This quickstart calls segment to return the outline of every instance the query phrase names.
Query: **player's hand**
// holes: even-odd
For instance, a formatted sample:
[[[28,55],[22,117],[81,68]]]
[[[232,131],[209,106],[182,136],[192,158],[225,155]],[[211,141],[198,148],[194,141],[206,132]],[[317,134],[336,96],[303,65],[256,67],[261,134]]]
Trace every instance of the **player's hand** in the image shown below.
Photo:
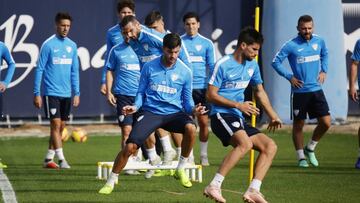
[[[109,103],[113,106],[116,106],[116,99],[112,93],[110,92],[108,93],[107,94],[107,99]]]
[[[302,88],[303,86],[303,81],[302,81],[298,79],[293,76],[290,80],[291,85],[294,87],[298,88]]]
[[[80,96],[74,96],[73,101],[73,105],[74,107],[78,107],[80,103]]]
[[[267,128],[270,133],[272,131],[273,132],[277,129],[282,127],[282,120],[281,122],[280,118],[275,118],[277,119],[272,119],[269,124]]]
[[[42,104],[42,100],[41,96],[34,96],[34,98],[33,103],[36,108],[41,108]]]
[[[323,84],[326,78],[326,73],[324,72],[320,72],[318,78],[318,82],[321,84]]]
[[[257,107],[253,105],[254,103],[250,101],[246,101],[243,103],[237,103],[239,104],[235,107],[238,109],[242,112],[249,116],[253,114],[255,115],[259,115],[260,113],[260,111]]]
[[[6,89],[6,85],[2,82],[0,82],[0,92],[4,92]]]
[[[107,91],[107,89],[106,84],[101,84],[100,90],[101,94],[106,95]]]
[[[193,109],[193,114],[197,116],[198,115],[203,115],[207,113],[208,111],[207,109],[206,111],[206,106],[202,106],[201,103],[198,103]]]
[[[357,91],[355,88],[356,87],[350,87],[349,91],[349,95],[353,101],[358,102],[359,99]]]
[[[137,111],[136,106],[133,106],[127,105],[122,108],[122,112],[125,116],[128,115],[135,113]]]

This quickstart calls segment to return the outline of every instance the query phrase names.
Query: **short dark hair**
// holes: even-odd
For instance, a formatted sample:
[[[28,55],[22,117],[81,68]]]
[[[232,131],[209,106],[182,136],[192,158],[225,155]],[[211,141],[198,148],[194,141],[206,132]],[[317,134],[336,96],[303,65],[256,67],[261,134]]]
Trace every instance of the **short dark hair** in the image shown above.
[[[197,22],[201,22],[200,21],[198,14],[194,12],[190,12],[186,13],[183,17],[183,22],[185,23],[186,20],[190,18],[195,18]]]
[[[120,13],[123,8],[127,7],[133,11],[134,13],[135,11],[135,4],[133,0],[120,0],[119,2],[118,0],[117,7],[117,12]]]
[[[173,49],[179,46],[181,46],[181,41],[180,36],[176,33],[168,33],[170,34],[166,34],[163,39],[163,47],[170,48],[168,49]]]
[[[55,17],[55,22],[58,23],[62,20],[66,19],[71,21],[72,23],[72,17],[68,14],[70,13],[64,12],[58,12]]]
[[[237,47],[239,47],[242,42],[243,42],[249,45],[250,44],[252,44],[257,43],[261,45],[262,44],[264,40],[262,34],[256,30],[252,27],[245,27],[247,28],[242,29],[238,37]]]
[[[303,15],[299,17],[298,22],[298,27],[301,23],[306,22],[313,22],[313,18],[309,15]]]
[[[162,20],[163,18],[163,17],[160,12],[156,10],[152,10],[145,18],[145,24],[148,28],[150,26],[157,21]]]
[[[136,17],[132,15],[127,15],[129,16],[125,16],[120,23],[121,28],[123,28],[128,24],[131,22],[133,22],[137,21]]]

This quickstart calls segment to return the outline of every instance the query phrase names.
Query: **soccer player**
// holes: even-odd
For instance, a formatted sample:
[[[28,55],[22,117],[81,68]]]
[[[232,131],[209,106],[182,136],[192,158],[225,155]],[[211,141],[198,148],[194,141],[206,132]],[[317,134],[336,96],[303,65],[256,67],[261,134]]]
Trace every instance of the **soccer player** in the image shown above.
[[[360,59],[360,39],[358,39],[355,45],[355,47],[353,53],[351,57],[352,61],[350,69],[349,84],[349,94],[352,100],[358,103],[359,103],[359,96],[355,86],[356,80],[357,78],[358,84],[359,86],[360,82],[360,76],[358,73],[358,67]],[[358,130],[359,151],[359,152],[357,161],[355,165],[355,168],[360,169],[360,127]]]
[[[163,20],[163,17],[160,12],[156,10],[152,10],[145,18],[145,25],[149,28],[153,29],[161,33],[167,34],[165,33],[169,32],[165,29],[165,24]]]
[[[206,94],[207,84],[210,72],[212,71],[215,63],[215,55],[214,46],[211,40],[207,39],[199,33],[200,23],[199,17],[196,13],[192,12],[187,12],[183,17],[183,21],[186,33],[183,35],[181,37],[186,46],[189,53],[192,65],[193,75],[193,90],[192,94],[195,104],[200,104],[208,106],[206,99]],[[201,165],[205,166],[209,166],[208,155],[207,151],[208,145],[208,138],[209,134],[208,127],[208,121],[209,123],[208,115],[199,115],[197,118],[200,129],[199,133],[200,147],[200,161]]]
[[[141,108],[142,110],[133,127],[126,145],[118,154],[115,160],[113,169],[104,187],[100,189],[99,193],[104,194],[110,194],[113,190],[115,181],[118,179],[118,175],[125,166],[129,157],[145,140],[155,129],[162,128],[171,132],[183,133],[184,137],[182,143],[182,153],[174,176],[178,178],[183,186],[189,188],[192,184],[185,172],[184,167],[190,152],[193,146],[196,131],[196,127],[190,115],[193,114],[206,113],[205,107],[200,105],[194,106],[191,94],[192,90],[192,75],[191,71],[178,57],[181,46],[181,38],[176,34],[168,34],[164,37],[163,50],[163,54],[159,57],[145,64],[141,71],[139,87],[135,101],[135,105],[123,107],[123,111],[126,115],[135,113]]]
[[[6,90],[13,76],[15,69],[15,62],[10,53],[8,49],[3,42],[0,41],[0,65],[4,64],[3,63],[3,60],[5,60],[7,64],[7,68],[8,68],[6,76],[5,76],[3,81],[0,81],[0,117],[1,121],[4,117],[3,114],[3,94]],[[0,168],[7,168],[7,165],[3,164],[0,158]],[[1,74],[1,69],[0,72]]]
[[[262,84],[263,83],[258,64],[254,59],[258,54],[263,38],[259,32],[252,28],[244,28],[239,35],[236,49],[233,54],[224,56],[216,64],[208,84],[207,97],[212,106],[210,115],[212,131],[221,141],[224,146],[231,145],[233,148],[225,157],[213,179],[204,191],[204,195],[213,199],[217,202],[226,202],[221,193],[221,185],[225,177],[243,156],[252,148],[260,152],[256,161],[254,174],[255,176],[243,197],[246,202],[257,203],[263,203],[267,202],[260,192],[262,181],[270,167],[277,150],[277,146],[273,140],[257,129],[246,124],[243,115],[259,114],[259,109],[253,105],[252,101],[244,101],[244,92],[249,83],[253,88],[254,94],[261,104],[270,119],[268,130],[274,130],[281,126],[282,122],[272,107]]]
[[[292,108],[293,128],[292,132],[294,145],[297,153],[299,167],[309,167],[308,163],[305,156],[307,157],[312,165],[316,167],[319,165],[314,152],[316,146],[322,137],[331,126],[331,121],[329,109],[324,93],[321,86],[324,83],[328,69],[328,51],[323,39],[317,35],[313,34],[313,27],[314,25],[312,17],[308,15],[304,15],[299,18],[297,27],[298,35],[284,44],[273,60],[272,66],[278,74],[287,79],[291,83],[292,99]],[[318,123],[308,144],[304,147],[303,128],[308,114],[310,119],[316,118]],[[289,71],[282,63],[287,57],[292,71]]]
[[[65,121],[68,121],[71,105],[71,98],[74,94],[72,104],[76,108],[80,102],[79,73],[79,65],[77,53],[77,47],[76,43],[67,37],[71,26],[72,18],[68,13],[58,12],[55,17],[56,29],[56,34],[48,38],[42,45],[40,50],[40,54],[35,72],[34,91],[34,104],[36,108],[41,108],[44,98],[45,102],[44,106],[46,118],[47,116],[50,120],[50,135],[48,152],[47,152],[43,166],[46,168],[58,168],[69,169],[70,167],[65,158],[63,152],[61,137],[62,131],[65,127]],[[58,165],[53,161],[55,154],[58,158],[60,164]],[[43,87],[43,100],[40,93],[41,84]]]
[[[105,61],[105,65],[103,69],[102,76],[100,91],[101,93],[105,95],[107,94],[106,83],[106,74],[107,70],[106,65],[111,48],[116,45],[120,43],[124,42],[123,36],[121,34],[121,28],[118,22],[117,24],[112,27],[107,31],[106,38],[106,44]],[[133,0],[122,0],[117,3],[117,14],[120,22],[125,16],[130,15],[135,15],[135,4]]]
[[[140,76],[140,68],[139,61],[137,56],[130,46],[123,42],[122,43],[115,45],[110,51],[106,66],[108,70],[107,73],[107,78],[106,82],[107,86],[107,98],[110,104],[116,107],[118,119],[118,123],[121,129],[122,135],[122,143],[121,145],[123,149],[131,131],[134,120],[133,115],[124,115],[122,112],[122,108],[127,105],[131,105],[134,103],[136,94],[138,89]],[[137,171],[131,170],[127,170],[126,173],[129,174],[137,174]],[[133,156],[131,160],[137,161],[137,157]]]

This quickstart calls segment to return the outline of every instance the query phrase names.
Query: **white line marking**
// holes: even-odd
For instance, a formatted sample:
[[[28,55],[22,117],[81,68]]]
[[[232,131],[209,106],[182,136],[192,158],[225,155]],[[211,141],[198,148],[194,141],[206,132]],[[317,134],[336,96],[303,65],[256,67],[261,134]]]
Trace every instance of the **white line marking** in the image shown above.
[[[17,203],[17,201],[15,193],[9,180],[5,173],[4,174],[3,169],[0,169],[0,187],[2,194],[2,196],[4,203]]]
[[[241,192],[230,190],[224,189],[220,189],[223,191],[229,192],[242,195],[244,194]]]
[[[179,195],[184,195],[187,193],[182,193],[174,192],[165,190],[161,190],[159,191],[165,192],[170,194]]]

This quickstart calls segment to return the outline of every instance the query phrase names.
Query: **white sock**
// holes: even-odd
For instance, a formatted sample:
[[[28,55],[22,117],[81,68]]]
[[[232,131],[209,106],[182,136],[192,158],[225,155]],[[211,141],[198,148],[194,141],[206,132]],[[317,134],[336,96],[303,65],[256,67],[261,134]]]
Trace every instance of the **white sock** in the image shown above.
[[[262,183],[263,182],[257,179],[253,179],[250,184],[249,188],[252,188],[260,192],[260,188]]]
[[[207,157],[208,142],[207,141],[205,142],[201,142],[200,140],[200,156]]]
[[[358,156],[360,159],[360,149],[359,147],[359,152]]]
[[[119,174],[118,174],[111,172],[107,180],[107,183],[106,184],[111,186],[114,187],[115,183],[118,179]]]
[[[314,151],[316,146],[318,143],[318,141],[310,140],[308,144],[307,145],[307,149],[312,150],[310,151]]]
[[[189,155],[189,159],[190,158],[194,160],[194,158],[193,149],[192,149]]]
[[[298,158],[298,160],[305,159],[304,151],[305,150],[301,149],[296,151]]]
[[[210,183],[210,185],[212,185],[216,187],[221,188],[222,182],[223,182],[225,177],[218,173],[216,173],[213,179]]]
[[[160,140],[164,151],[169,151],[173,150],[170,140],[170,136],[166,135],[168,136],[161,137]]]
[[[57,148],[59,149],[55,149],[55,153],[59,160],[64,160],[65,158],[63,152],[63,148]]]
[[[155,160],[158,155],[156,153],[156,149],[154,146],[153,148],[147,149],[146,150],[147,153],[150,160]]]
[[[177,160],[179,160],[181,155],[181,147],[177,147],[176,150],[177,156]]]
[[[52,160],[54,159],[55,154],[55,150],[51,149],[48,149],[48,151],[45,157],[45,159]]]
[[[178,163],[177,170],[182,169],[184,169],[185,165],[187,162],[188,158],[186,157],[180,156],[179,162]]]

